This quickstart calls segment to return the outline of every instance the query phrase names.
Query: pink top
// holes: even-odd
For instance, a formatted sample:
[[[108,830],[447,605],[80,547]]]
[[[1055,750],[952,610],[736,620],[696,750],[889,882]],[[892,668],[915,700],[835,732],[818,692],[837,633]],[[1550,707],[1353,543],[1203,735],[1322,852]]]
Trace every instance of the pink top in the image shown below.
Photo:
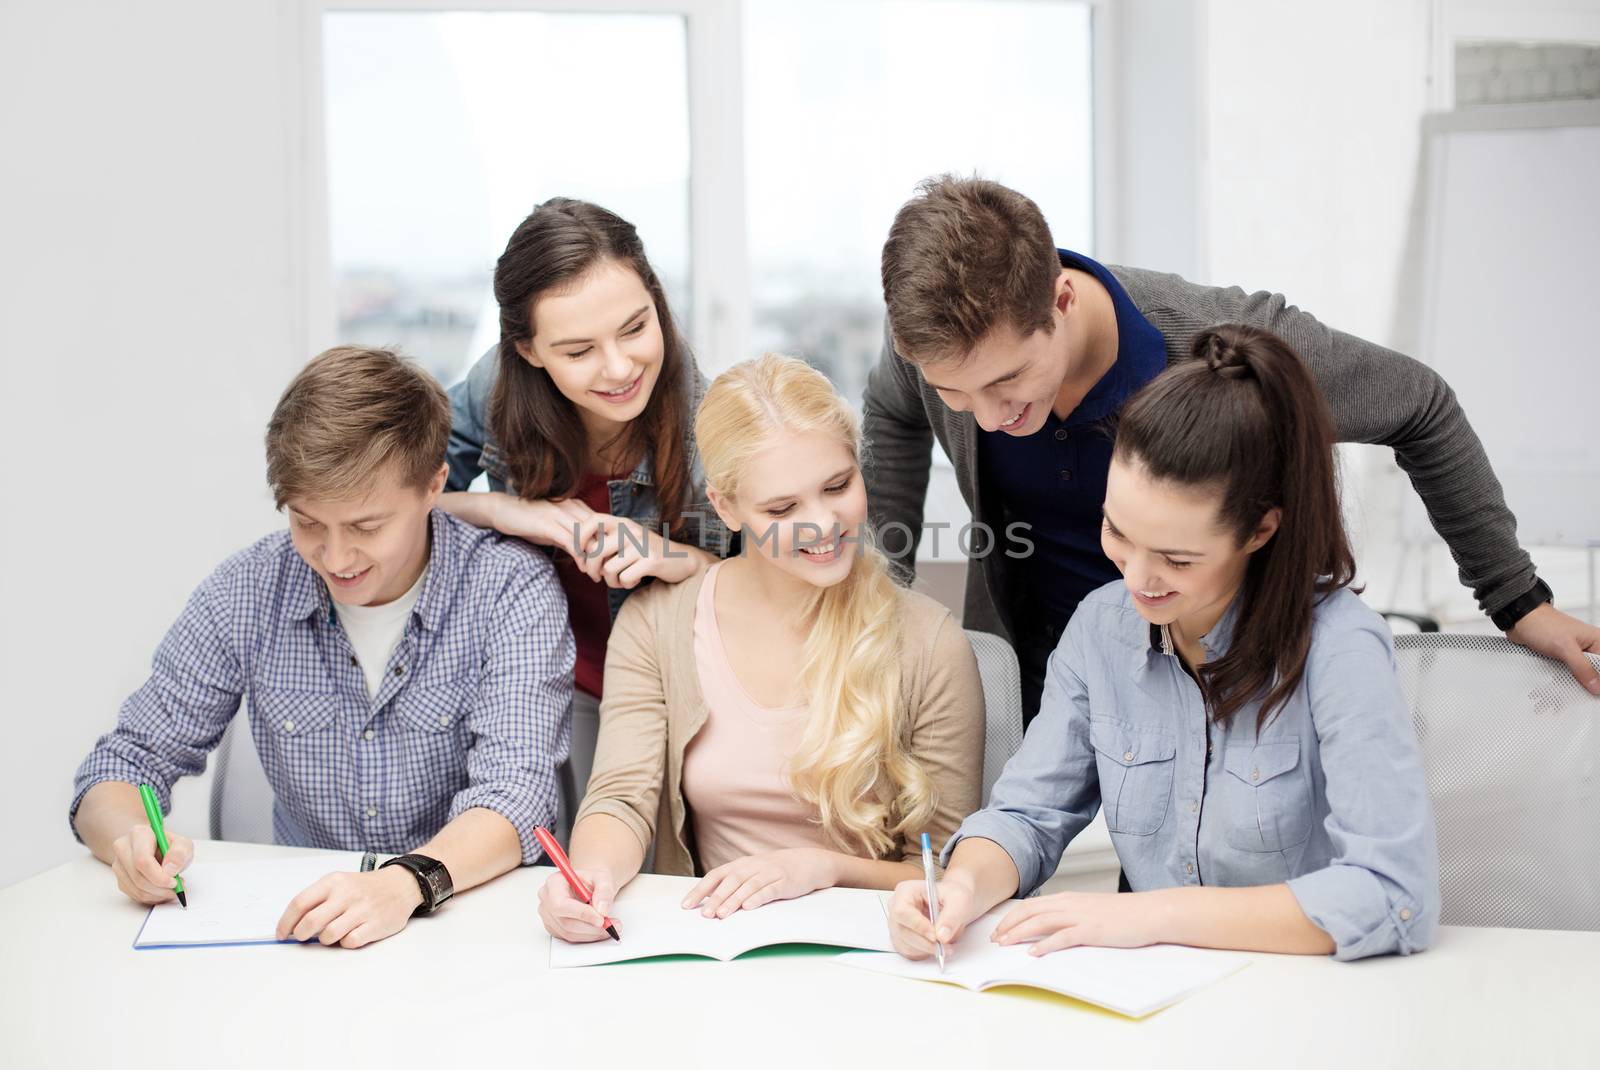
[[[797,799],[784,772],[803,734],[808,710],[805,706],[776,708],[758,705],[739,681],[728,658],[716,619],[714,593],[721,562],[708,569],[697,599],[694,621],[694,656],[707,713],[706,722],[685,749],[681,782],[693,824],[697,852],[703,872],[754,853],[793,847],[829,847],[816,808]]]

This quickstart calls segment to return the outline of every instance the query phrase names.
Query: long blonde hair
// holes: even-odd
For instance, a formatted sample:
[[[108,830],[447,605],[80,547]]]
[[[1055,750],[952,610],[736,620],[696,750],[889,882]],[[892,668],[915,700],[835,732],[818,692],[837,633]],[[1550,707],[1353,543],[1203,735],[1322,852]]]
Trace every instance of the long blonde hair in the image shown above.
[[[785,772],[797,797],[817,807],[825,834],[838,845],[882,858],[892,850],[898,835],[923,826],[935,804],[932,780],[908,751],[910,716],[902,692],[901,654],[903,639],[901,599],[882,554],[864,529],[848,576],[835,586],[819,589],[805,610],[812,624],[804,647],[800,683],[810,713],[800,743]],[[770,353],[731,368],[713,381],[698,411],[694,428],[709,487],[735,499],[748,463],[781,429],[796,433],[819,432],[837,436],[859,462],[861,437],[853,413],[824,376],[796,358]]]

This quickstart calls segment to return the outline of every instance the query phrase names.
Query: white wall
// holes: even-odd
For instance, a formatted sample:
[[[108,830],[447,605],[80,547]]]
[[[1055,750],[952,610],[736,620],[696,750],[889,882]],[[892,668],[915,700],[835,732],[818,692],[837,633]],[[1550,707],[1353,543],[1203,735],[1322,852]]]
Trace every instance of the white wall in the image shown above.
[[[1112,68],[1107,87],[1113,94],[1114,137],[1102,140],[1101,150],[1116,153],[1110,169],[1115,189],[1097,189],[1097,196],[1111,195],[1114,211],[1096,242],[1102,260],[1199,278],[1204,262],[1203,162],[1206,115],[1202,88],[1207,60],[1204,49],[1207,4],[1201,0],[1112,0],[1101,9],[1114,30],[1111,49],[1096,53]]]
[[[1406,352],[1414,350],[1421,121],[1429,107],[1448,107],[1453,98],[1449,86],[1432,84],[1453,72],[1451,27],[1463,35],[1564,41],[1594,31],[1600,0],[1361,0],[1291,4],[1262,0],[1205,3],[1200,33],[1201,219],[1203,281],[1275,290],[1333,326]],[[1423,610],[1464,627],[1487,627],[1441,543],[1418,548],[1403,561],[1399,554],[1402,503],[1415,493],[1386,448],[1345,447],[1345,502],[1368,600],[1378,607]],[[1557,589],[1557,604],[1582,614],[1587,596],[1583,554],[1531,547],[1540,571]]]
[[[266,417],[302,354],[303,316],[291,265],[295,237],[288,118],[296,114],[298,83],[286,84],[287,6],[264,0],[62,3],[51,0],[8,0],[0,9],[0,235],[0,347],[7,404],[0,443],[7,459],[0,547],[0,716],[3,720],[6,793],[14,810],[0,866],[0,887],[76,855],[66,819],[72,771],[148,669],[150,654],[195,584],[226,554],[279,525],[264,486],[261,443]],[[189,784],[172,822],[188,834],[205,834],[204,785]]]
[[[1346,0],[1342,3],[1286,4],[1265,0],[1208,3],[1201,46],[1205,59],[1200,95],[1205,102],[1202,225],[1206,236],[1203,281],[1276,291],[1331,325],[1388,346],[1397,346],[1397,303],[1413,212],[1422,115],[1428,108],[1430,52],[1429,0]],[[1345,457],[1346,505],[1370,598],[1387,607],[1392,570],[1384,550],[1397,526],[1400,495],[1411,492],[1388,450],[1347,446]]]

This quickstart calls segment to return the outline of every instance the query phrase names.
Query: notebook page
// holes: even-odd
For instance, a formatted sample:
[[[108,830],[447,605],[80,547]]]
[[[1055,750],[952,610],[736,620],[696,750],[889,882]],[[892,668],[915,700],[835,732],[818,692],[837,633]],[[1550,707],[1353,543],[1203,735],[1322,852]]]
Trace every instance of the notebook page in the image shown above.
[[[707,919],[697,910],[685,910],[679,905],[696,880],[686,877],[666,883],[658,877],[647,890],[636,883],[623,890],[609,914],[618,921],[620,942],[608,939],[586,944],[571,944],[552,937],[549,966],[557,968],[597,965],[668,954],[693,954],[728,960],[755,948],[787,943],[806,943],[879,950],[890,950],[881,892],[840,888],[824,889],[796,899],[775,902],[722,919]]]
[[[153,906],[133,946],[139,948],[275,942],[276,925],[292,898],[322,877],[335,871],[358,871],[361,857],[358,853],[327,853],[268,860],[194,863],[182,874],[189,903],[187,910],[174,901]]]
[[[989,941],[989,935],[1017,900],[1003,903],[967,928],[947,958],[947,968],[941,975],[935,958],[913,963],[896,954],[851,953],[838,958],[840,964],[914,979],[953,982],[973,990],[1013,983],[1051,990],[1134,1017],[1141,1017],[1176,1002],[1204,986],[1225,977],[1246,965],[1249,958],[1235,953],[1168,945],[1128,949],[1088,947],[1064,949],[1036,959],[1027,952],[1027,945],[1000,946]]]

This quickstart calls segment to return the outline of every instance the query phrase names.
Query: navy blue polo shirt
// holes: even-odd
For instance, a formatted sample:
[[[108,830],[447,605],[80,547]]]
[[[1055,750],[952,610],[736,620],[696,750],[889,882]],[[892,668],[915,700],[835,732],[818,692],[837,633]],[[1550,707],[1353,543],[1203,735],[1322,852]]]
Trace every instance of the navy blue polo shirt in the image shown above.
[[[1044,629],[1052,637],[1060,634],[1082,598],[1120,574],[1103,552],[1100,538],[1102,510],[1114,438],[1114,417],[1128,398],[1167,367],[1163,335],[1140,312],[1117,279],[1101,263],[1065,250],[1058,250],[1062,266],[1091,273],[1111,294],[1118,330],[1118,354],[1114,363],[1065,420],[1050,412],[1041,430],[1022,438],[999,431],[979,433],[979,451],[984,499],[998,498],[1008,524],[1026,522],[1034,553],[1011,567],[1012,589],[1004,593],[1018,630]]]

